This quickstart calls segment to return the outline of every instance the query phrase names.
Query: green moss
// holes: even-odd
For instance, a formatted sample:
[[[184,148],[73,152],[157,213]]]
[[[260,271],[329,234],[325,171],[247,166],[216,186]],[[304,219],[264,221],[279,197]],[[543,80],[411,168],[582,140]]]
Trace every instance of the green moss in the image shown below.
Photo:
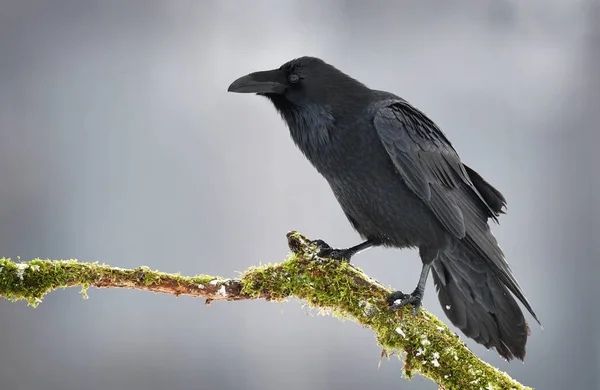
[[[177,281],[180,284],[204,284],[216,279],[214,276],[204,275],[197,275],[193,277],[185,277],[178,274],[171,274],[150,269],[149,267],[142,266],[132,270],[136,272],[137,276],[136,280],[140,283],[148,286],[160,284],[163,280],[168,279]],[[115,276],[123,276],[115,274]]]
[[[176,281],[181,284],[188,284],[199,285],[222,279],[207,275],[198,275],[190,278],[156,271],[144,266],[134,269],[123,269],[95,263],[81,263],[75,260],[57,261],[35,259],[29,262],[17,263],[3,257],[0,261],[0,296],[12,301],[25,300],[30,305],[35,307],[39,304],[46,293],[57,288],[64,288],[77,285],[82,287],[81,294],[84,299],[88,298],[87,291],[89,287],[95,285],[100,281],[122,282],[127,281],[139,285],[151,286],[159,283],[166,278]]]
[[[74,260],[63,261],[58,264],[43,260],[37,259],[24,263],[14,263],[10,259],[2,258],[0,261],[0,290],[5,298],[14,301],[25,299],[31,306],[36,306],[47,292],[56,287],[66,286],[67,281],[71,280],[71,271],[82,266]],[[54,286],[57,282],[60,286]]]
[[[202,274],[189,278],[188,280],[197,285],[204,285],[209,283],[213,281],[214,280],[221,280],[221,281],[225,280],[225,279],[218,277]]]

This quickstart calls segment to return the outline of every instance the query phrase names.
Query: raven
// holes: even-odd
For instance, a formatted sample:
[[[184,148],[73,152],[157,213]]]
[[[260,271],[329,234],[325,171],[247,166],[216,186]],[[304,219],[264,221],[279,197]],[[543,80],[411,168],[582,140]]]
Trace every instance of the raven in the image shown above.
[[[433,121],[405,100],[391,93],[371,89],[320,59],[313,57],[301,57],[288,62],[276,69],[252,73],[235,80],[228,88],[228,92],[255,93],[269,98],[287,124],[293,141],[314,167],[327,181],[350,223],[365,241],[348,249],[334,249],[322,240],[316,240],[320,256],[347,261],[360,250],[375,246],[418,249],[422,263],[422,269],[416,289],[409,295],[397,290],[386,299],[391,312],[410,303],[415,314],[421,305],[428,275],[432,271],[440,303],[451,322],[467,336],[488,348],[495,348],[504,359],[524,359],[529,327],[520,308],[511,293],[524,305],[539,324],[538,319],[511,271],[488,225],[488,219],[496,220],[507,204],[503,195],[472,169],[462,163],[451,143]]]

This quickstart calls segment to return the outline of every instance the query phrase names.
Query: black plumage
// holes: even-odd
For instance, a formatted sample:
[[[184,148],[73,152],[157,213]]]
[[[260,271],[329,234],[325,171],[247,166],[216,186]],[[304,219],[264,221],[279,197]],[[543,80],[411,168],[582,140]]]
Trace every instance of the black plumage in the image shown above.
[[[529,329],[522,312],[513,295],[521,302],[537,321],[536,316],[513,275],[488,225],[488,219],[496,220],[506,204],[503,195],[469,167],[463,164],[450,142],[433,121],[402,98],[390,93],[371,89],[321,60],[313,57],[303,57],[289,62],[277,69],[249,74],[233,82],[228,91],[257,93],[270,99],[289,127],[292,139],[316,169],[327,180],[350,223],[366,241],[349,249],[334,249],[320,239],[321,254],[336,259],[349,260],[357,252],[368,247],[379,245],[402,248],[418,248],[423,265],[418,285],[410,295],[398,291],[387,297],[391,311],[411,303],[415,312],[420,307],[428,274],[432,271],[439,299],[448,317],[464,334],[489,348],[495,348],[505,359],[524,358]]]

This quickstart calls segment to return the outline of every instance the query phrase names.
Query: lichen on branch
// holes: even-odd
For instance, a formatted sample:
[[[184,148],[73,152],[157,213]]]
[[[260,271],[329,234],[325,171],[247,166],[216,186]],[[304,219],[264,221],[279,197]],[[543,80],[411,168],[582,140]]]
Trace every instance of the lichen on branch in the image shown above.
[[[316,256],[316,247],[306,238],[294,231],[287,234],[289,246],[292,252],[287,260],[281,263],[249,268],[238,278],[228,279],[206,275],[188,277],[155,271],[145,267],[124,269],[96,263],[83,263],[75,260],[57,261],[37,259],[17,264],[9,259],[0,259],[0,296],[13,301],[26,300],[31,306],[37,306],[45,294],[57,288],[81,286],[85,295],[87,287],[108,288],[125,288],[206,298],[207,303],[217,300],[229,300],[262,299],[279,301],[294,297],[341,317],[351,319],[375,332],[378,342],[385,351],[403,353],[405,375],[409,378],[418,373],[433,380],[444,389],[528,389],[495,368],[477,358],[456,335],[434,316],[421,308],[416,316],[412,315],[410,306],[392,314],[387,313],[386,296],[392,291],[366,275],[358,268],[346,262],[321,259]]]

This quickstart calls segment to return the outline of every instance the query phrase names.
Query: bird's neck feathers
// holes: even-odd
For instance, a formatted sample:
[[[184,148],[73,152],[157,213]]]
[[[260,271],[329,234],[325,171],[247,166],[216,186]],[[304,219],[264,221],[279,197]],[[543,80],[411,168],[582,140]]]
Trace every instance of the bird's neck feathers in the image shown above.
[[[327,168],[331,169],[331,163],[341,151],[340,145],[347,134],[348,124],[353,122],[355,115],[364,110],[371,96],[371,91],[364,85],[342,74],[340,85],[322,89],[320,95],[314,102],[307,99],[290,99],[282,95],[267,95],[287,124],[293,141],[314,166],[324,175]],[[322,85],[327,85],[327,79]],[[325,100],[328,104],[322,104]]]
[[[319,169],[319,165],[323,163],[322,158],[332,146],[331,137],[334,129],[335,119],[331,110],[326,106],[309,104],[301,106],[295,105],[277,94],[276,96],[269,96],[278,111],[288,126],[292,140],[313,165]]]

